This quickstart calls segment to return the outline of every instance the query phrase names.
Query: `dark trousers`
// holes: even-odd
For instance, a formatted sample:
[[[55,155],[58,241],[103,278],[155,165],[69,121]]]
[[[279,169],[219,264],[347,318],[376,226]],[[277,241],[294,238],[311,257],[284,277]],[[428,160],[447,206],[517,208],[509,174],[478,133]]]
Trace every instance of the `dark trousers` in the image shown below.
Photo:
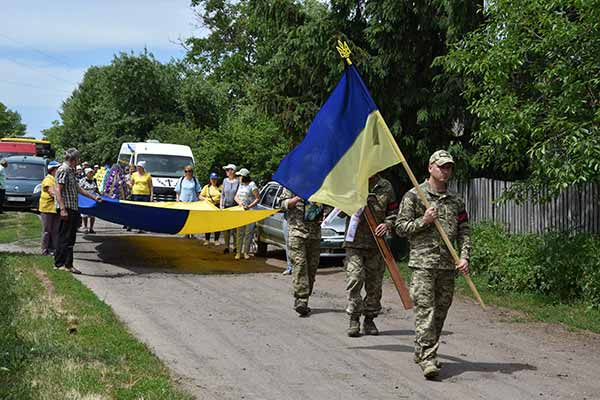
[[[214,232],[213,234],[215,242],[217,242],[219,240],[221,232]],[[211,233],[205,233],[205,240],[208,241],[210,240]]]
[[[68,215],[67,220],[61,219],[58,234],[58,244],[55,253],[55,266],[58,267],[64,266],[68,268],[73,267],[73,250],[76,239],[76,234],[80,224],[80,214],[77,210],[67,209]]]
[[[5,193],[6,193],[5,189],[0,189],[0,213],[4,212],[3,211],[3,206],[5,199]]]
[[[131,199],[132,201],[145,202],[149,202],[150,200],[150,195],[131,195]]]

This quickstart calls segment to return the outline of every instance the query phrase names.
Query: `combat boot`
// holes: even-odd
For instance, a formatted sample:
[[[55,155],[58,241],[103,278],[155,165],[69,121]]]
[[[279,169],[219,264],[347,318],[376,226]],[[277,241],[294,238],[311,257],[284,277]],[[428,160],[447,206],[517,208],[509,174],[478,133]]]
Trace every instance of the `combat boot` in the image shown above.
[[[439,373],[440,369],[436,366],[434,361],[432,360],[427,360],[425,361],[424,361],[419,364],[423,372],[424,377],[427,379],[432,379],[436,377]]]
[[[307,299],[303,299],[297,298],[294,303],[294,310],[302,317],[306,316],[310,313],[311,309],[308,306],[308,301]]]
[[[434,356],[433,361],[434,365],[438,368],[442,368],[442,364],[436,356],[435,358]],[[414,363],[416,364],[420,364],[422,360],[421,359],[417,354],[414,354]]]
[[[379,332],[374,322],[373,317],[365,317],[364,321],[363,322],[363,334],[366,335],[373,335],[375,336],[379,334]]]
[[[349,322],[349,326],[347,330],[347,335],[350,337],[359,337],[360,335],[360,325],[359,316],[353,316],[353,314],[350,318]]]

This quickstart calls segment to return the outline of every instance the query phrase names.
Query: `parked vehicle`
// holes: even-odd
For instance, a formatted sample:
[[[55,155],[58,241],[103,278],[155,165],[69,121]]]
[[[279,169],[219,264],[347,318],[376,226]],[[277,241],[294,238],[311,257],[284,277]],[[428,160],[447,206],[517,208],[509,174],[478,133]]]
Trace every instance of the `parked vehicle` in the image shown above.
[[[284,216],[284,212],[279,212],[257,223],[256,233],[257,251],[257,255],[265,255],[269,244],[285,250],[285,241],[283,228]],[[344,241],[346,219],[341,217],[335,218],[330,227],[322,229],[321,234],[321,258],[341,258],[345,257],[345,251],[342,246]],[[270,209],[279,208],[280,204],[280,197],[283,191],[283,187],[278,182],[270,182],[260,190],[260,201],[257,207],[259,209]]]
[[[16,155],[24,156],[25,155],[32,156],[36,156],[36,149],[35,144],[31,143],[20,143],[14,142],[0,141],[0,159]]]
[[[25,145],[34,146],[34,150],[33,153],[27,153],[30,155],[34,155],[39,157],[50,158],[55,158],[55,150],[51,146],[50,142],[46,140],[36,139],[29,137],[20,137],[16,138],[12,137],[0,139],[0,142],[5,143],[11,143]]]
[[[154,140],[148,140],[147,142],[133,143],[123,143],[119,152],[118,159],[129,164],[135,164],[140,161],[145,161],[146,165],[145,170],[151,174],[155,201],[175,201],[176,197],[174,189],[178,180],[182,177],[185,166],[190,165],[194,165],[194,158],[190,147],[184,145],[160,143]]]
[[[5,183],[6,195],[4,206],[7,209],[25,211],[38,209],[40,195],[41,193],[41,182],[47,173],[47,164],[46,159],[40,157],[30,156],[12,156],[7,158],[8,164],[5,170],[6,176],[6,185]]]

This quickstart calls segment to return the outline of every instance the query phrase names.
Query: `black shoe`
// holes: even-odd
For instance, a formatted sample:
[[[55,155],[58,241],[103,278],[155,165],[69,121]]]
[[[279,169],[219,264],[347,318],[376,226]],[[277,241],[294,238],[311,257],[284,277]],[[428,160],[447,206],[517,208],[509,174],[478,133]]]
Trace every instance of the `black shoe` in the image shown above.
[[[371,335],[375,336],[379,335],[379,332],[373,320],[373,318],[367,317],[366,316],[363,322],[363,334],[366,335]]]
[[[311,310],[308,306],[308,300],[306,299],[296,299],[294,304],[294,308],[297,313],[302,317],[307,316],[311,311]]]

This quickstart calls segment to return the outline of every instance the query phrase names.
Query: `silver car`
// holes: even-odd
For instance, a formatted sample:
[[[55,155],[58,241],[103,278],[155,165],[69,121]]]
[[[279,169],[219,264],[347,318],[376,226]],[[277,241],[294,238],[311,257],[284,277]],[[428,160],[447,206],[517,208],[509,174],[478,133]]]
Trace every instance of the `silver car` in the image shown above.
[[[284,212],[279,212],[261,221],[257,222],[256,236],[257,250],[257,255],[265,255],[267,250],[267,245],[273,245],[282,249],[286,249],[284,231]],[[330,227],[322,229],[321,234],[321,252],[320,256],[323,258],[341,258],[345,257],[345,251],[342,246],[344,241],[346,219],[341,217],[336,217],[330,225]],[[278,182],[269,182],[260,191],[260,201],[257,209],[272,209],[280,207],[280,197],[283,191],[283,187]]]

